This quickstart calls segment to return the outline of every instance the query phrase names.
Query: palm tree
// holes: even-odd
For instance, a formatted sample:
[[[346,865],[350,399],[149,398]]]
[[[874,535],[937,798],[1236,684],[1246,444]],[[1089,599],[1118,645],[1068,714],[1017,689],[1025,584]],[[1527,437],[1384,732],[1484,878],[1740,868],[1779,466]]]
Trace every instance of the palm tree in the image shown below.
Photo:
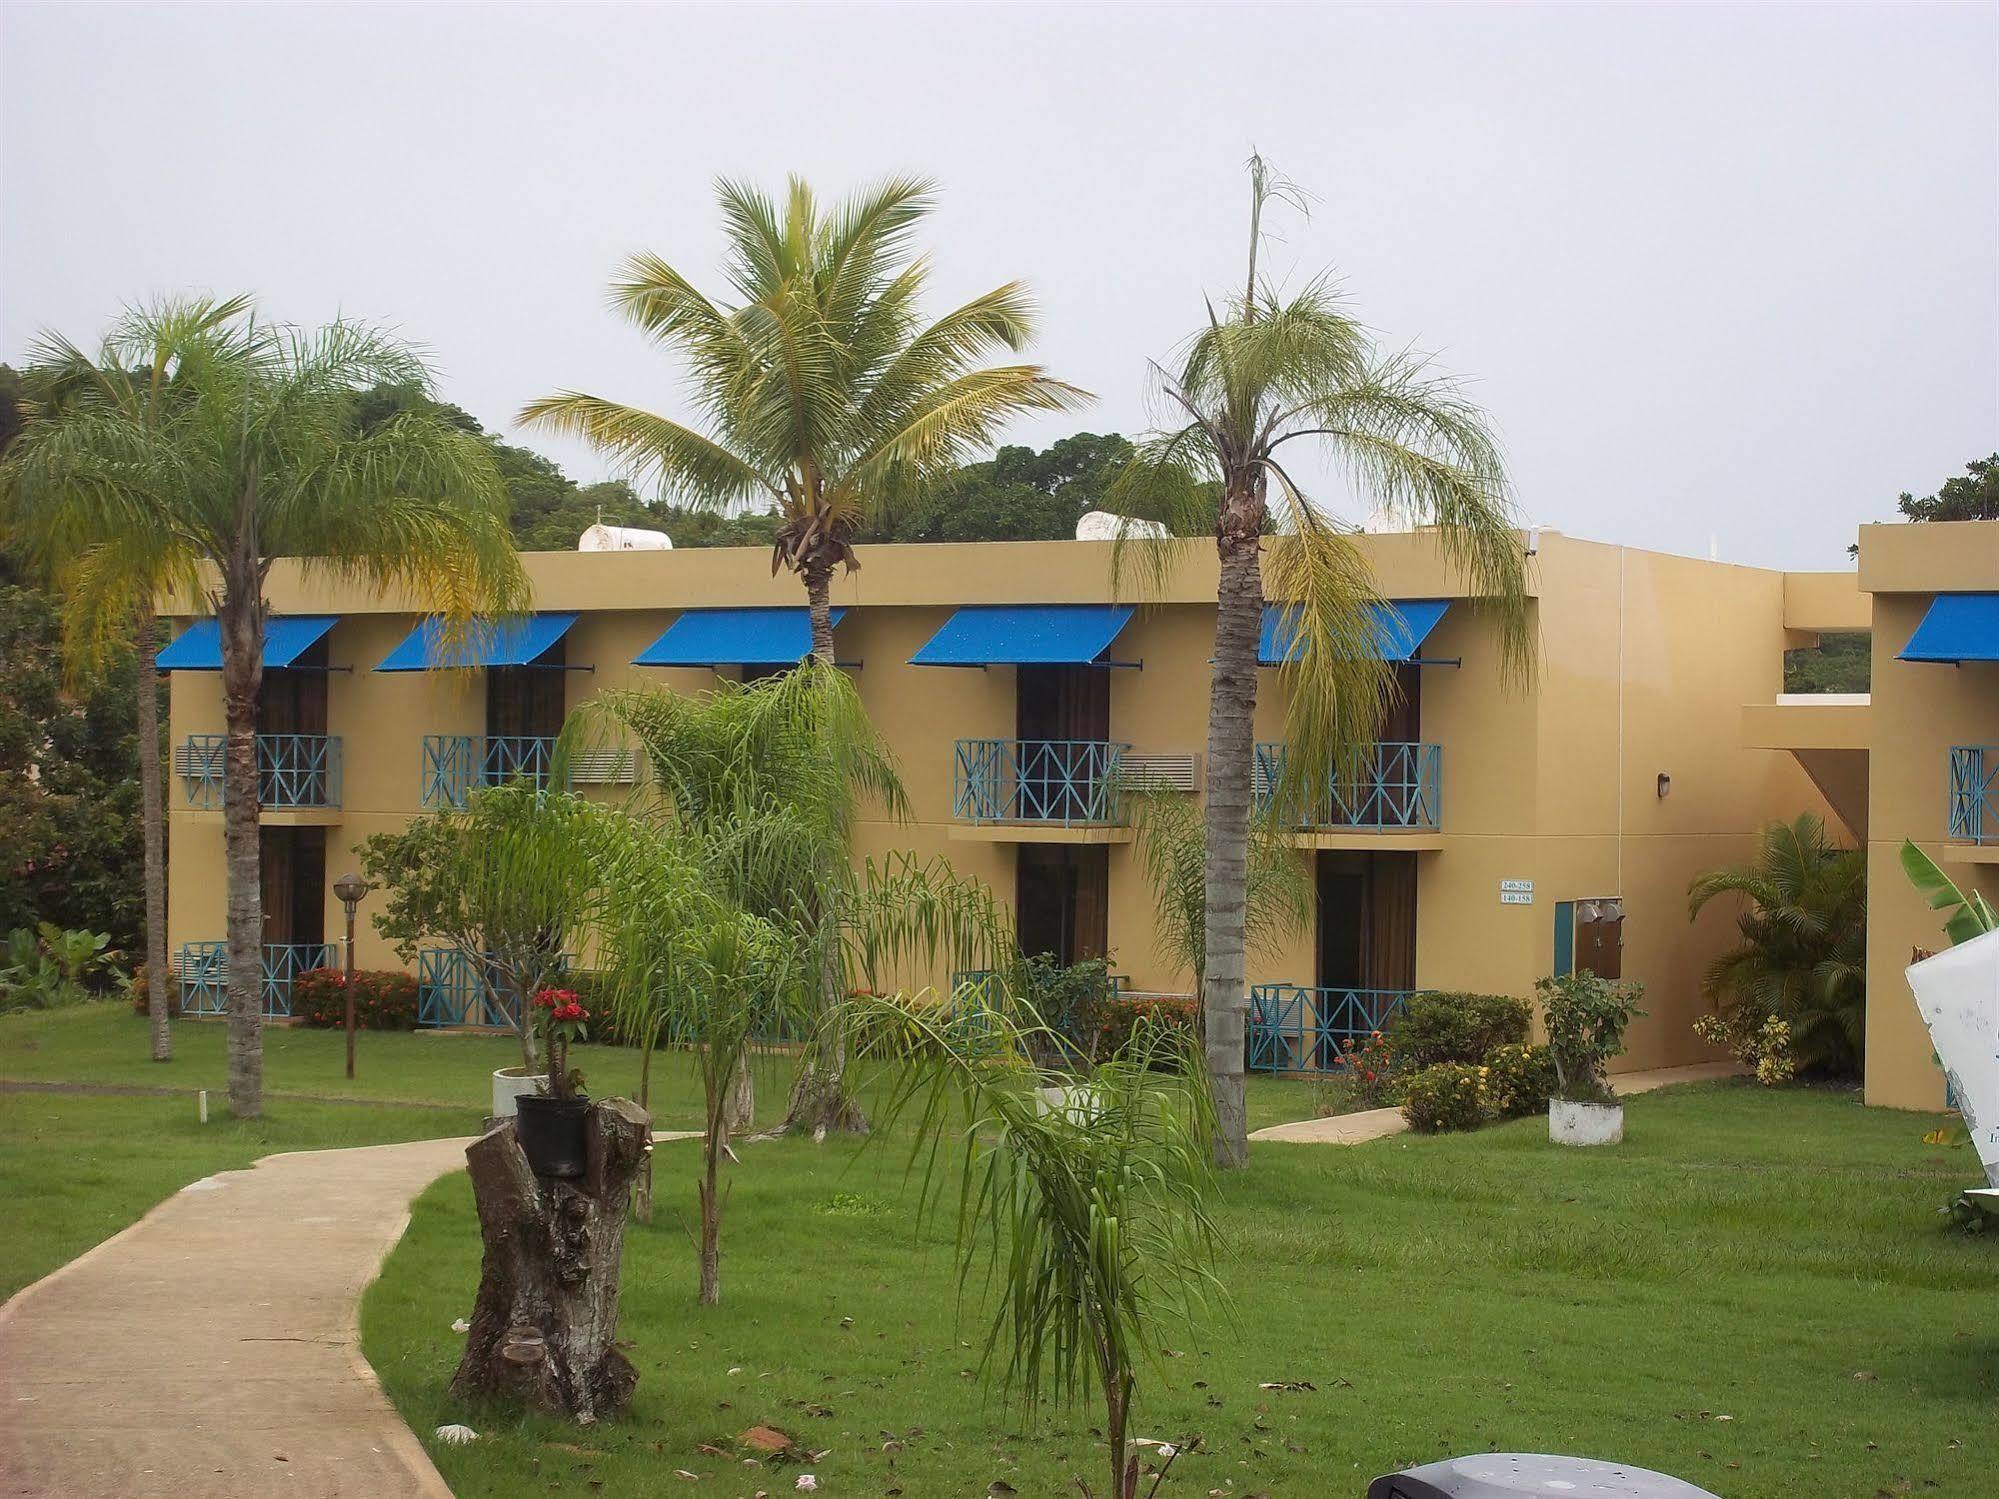
[[[46,338],[36,362],[115,370],[158,369],[164,401],[146,420],[117,401],[91,401],[22,440],[9,455],[8,491],[15,520],[40,556],[61,559],[80,618],[110,619],[135,592],[164,581],[186,599],[207,601],[219,619],[227,733],[223,771],[229,991],[229,1102],[238,1117],[261,1113],[261,924],[256,743],[268,572],[278,557],[298,557],[320,573],[408,591],[429,604],[453,634],[465,631],[477,615],[525,608],[529,591],[506,528],[504,494],[487,450],[477,439],[426,414],[406,414],[363,433],[353,418],[357,393],[378,384],[430,386],[429,371],[413,348],[376,329],[342,320],[313,331],[258,320],[246,299],[176,301],[130,311],[113,326],[94,360],[59,338]]]
[[[1696,877],[1689,885],[1689,919],[1725,893],[1746,897],[1747,904],[1736,917],[1743,942],[1713,958],[1703,977],[1703,992],[1713,999],[1787,1021],[1799,1063],[1840,1076],[1858,1076],[1864,1055],[1866,1003],[1866,855],[1832,842],[1821,818],[1807,812],[1789,823],[1774,822],[1763,828],[1755,861],[1714,870]]]
[[[830,581],[836,568],[858,566],[851,538],[863,525],[880,525],[975,452],[989,446],[1012,416],[1074,406],[1084,394],[1026,363],[980,367],[983,357],[1024,347],[1031,331],[1030,303],[1022,284],[1009,282],[926,324],[920,310],[929,267],[911,248],[913,233],[934,204],[934,186],[922,179],[894,178],[825,213],[807,183],[793,177],[781,207],[753,186],[725,180],[716,185],[727,241],[728,300],[711,300],[678,270],[653,254],[634,256],[611,289],[612,304],[657,341],[682,355],[702,429],[594,395],[568,391],[527,405],[522,422],[585,439],[617,460],[637,482],[658,481],[683,503],[719,510],[762,502],[780,515],[772,563],[801,577],[810,613],[813,656],[833,663]],[[789,1124],[818,1131],[858,1117],[835,1076],[809,1066],[800,1076]]]
[[[1248,270],[1242,291],[1210,309],[1209,323],[1190,340],[1177,370],[1158,372],[1164,398],[1181,419],[1175,428],[1149,435],[1117,489],[1121,509],[1167,514],[1177,536],[1211,525],[1221,563],[1209,723],[1202,998],[1220,1162],[1235,1167],[1247,1158],[1244,1086],[1246,892],[1260,629],[1268,566],[1271,595],[1284,602],[1290,647],[1279,671],[1288,689],[1286,762],[1279,799],[1310,795],[1340,757],[1374,736],[1392,683],[1373,638],[1374,587],[1351,533],[1313,504],[1294,469],[1289,445],[1306,441],[1379,504],[1432,527],[1444,555],[1488,603],[1509,672],[1524,673],[1531,659],[1523,548],[1515,532],[1499,453],[1481,413],[1419,357],[1381,353],[1327,280],[1317,278],[1287,298],[1258,270],[1265,208],[1274,200],[1300,202],[1298,193],[1252,156]],[[1180,552],[1174,543],[1134,540],[1119,547],[1158,568]],[[1265,551],[1264,534],[1273,519],[1282,535]]]
[[[961,967],[984,965],[1010,944],[995,935],[989,898],[942,864],[854,862],[852,827],[863,804],[872,803],[893,820],[907,816],[906,798],[892,757],[845,673],[810,659],[796,671],[747,686],[725,683],[698,697],[647,689],[605,694],[584,709],[571,738],[613,730],[640,746],[658,815],[700,850],[709,884],[754,917],[794,935],[803,948],[799,964],[820,975],[819,992],[843,997],[853,982],[871,983],[900,956],[948,954]],[[863,1133],[868,1121],[845,1087],[845,1037],[838,1023],[828,1023],[808,1053],[784,1128]],[[733,1077],[731,1119],[748,1123],[750,1081],[746,1067]]]
[[[147,1001],[152,1060],[172,1060],[166,927],[165,820],[159,734],[156,601],[167,586],[168,550],[159,531],[147,529],[123,538],[131,566],[116,575],[102,567],[82,577],[69,576],[77,559],[66,554],[28,559],[54,580],[64,602],[64,669],[76,685],[100,673],[115,642],[129,635],[136,658],[136,717],[141,786]],[[55,334],[45,336],[22,380],[35,440],[53,442],[63,421],[109,410],[139,428],[160,428],[170,413],[176,392],[167,375],[176,339],[224,324],[247,309],[243,298],[183,305],[158,323],[152,349],[115,352],[107,347],[96,360]],[[18,484],[22,466],[0,464],[0,506],[13,516],[17,542],[30,549],[51,539],[51,527],[21,526],[21,508],[62,501]],[[134,366],[110,362],[139,355]]]

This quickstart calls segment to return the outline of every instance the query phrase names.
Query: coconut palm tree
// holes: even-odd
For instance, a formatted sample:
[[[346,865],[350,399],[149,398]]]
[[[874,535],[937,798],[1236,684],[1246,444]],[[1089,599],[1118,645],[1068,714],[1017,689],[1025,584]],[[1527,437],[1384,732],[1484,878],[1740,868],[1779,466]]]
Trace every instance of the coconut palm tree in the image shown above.
[[[1021,283],[1009,282],[927,323],[920,309],[929,269],[910,241],[934,202],[934,185],[922,179],[893,178],[828,211],[805,182],[792,178],[782,204],[743,182],[717,183],[726,239],[724,299],[706,297],[684,273],[652,254],[634,256],[610,289],[613,304],[655,340],[682,356],[699,425],[691,425],[591,394],[569,391],[531,403],[521,412],[524,423],[588,440],[640,482],[656,481],[681,502],[718,510],[765,503],[780,515],[773,560],[804,581],[814,657],[834,661],[829,586],[834,570],[858,566],[851,538],[863,525],[879,525],[997,436],[1006,422],[1021,413],[1071,408],[1084,394],[1028,364],[980,365],[987,356],[1024,347],[1031,333],[1030,302]],[[833,1079],[808,1066],[795,1093],[791,1124],[819,1131],[859,1117]]]
[[[507,530],[504,494],[487,450],[476,438],[427,415],[406,414],[363,433],[353,418],[357,393],[378,384],[431,383],[427,368],[412,347],[374,328],[342,320],[312,331],[259,320],[246,299],[173,301],[130,311],[111,328],[94,360],[51,336],[36,362],[75,362],[111,370],[158,369],[165,400],[146,420],[117,401],[93,401],[17,442],[7,461],[10,515],[38,555],[58,560],[83,612],[110,620],[135,592],[163,581],[187,600],[207,602],[219,619],[227,734],[223,770],[229,991],[229,1103],[239,1117],[261,1113],[261,924],[256,742],[268,571],[279,557],[298,557],[321,574],[406,590],[427,603],[455,634],[480,615],[525,608],[529,591]]]
[[[1523,548],[1514,528],[1500,456],[1484,418],[1453,383],[1410,354],[1384,354],[1323,277],[1286,296],[1259,269],[1264,212],[1273,201],[1302,204],[1297,191],[1252,156],[1248,267],[1242,290],[1214,306],[1175,369],[1156,372],[1175,425],[1147,436],[1113,498],[1128,513],[1166,514],[1176,536],[1211,526],[1220,561],[1208,748],[1202,1001],[1222,1165],[1244,1161],[1245,912],[1260,631],[1266,593],[1284,603],[1288,649],[1279,670],[1287,693],[1287,757],[1279,799],[1310,796],[1339,758],[1374,736],[1392,684],[1374,641],[1372,577],[1349,529],[1332,520],[1308,495],[1293,455],[1305,444],[1379,505],[1434,529],[1437,545],[1488,606],[1509,671],[1523,673],[1531,659]],[[1186,544],[1135,538],[1119,544],[1121,570],[1129,557],[1163,568]]]
[[[1763,828],[1754,862],[1709,871],[1695,878],[1689,886],[1689,919],[1717,897],[1731,894],[1746,898],[1736,922],[1743,941],[1713,959],[1703,977],[1703,991],[1713,1000],[1786,1020],[1799,1063],[1840,1076],[1858,1076],[1864,1056],[1866,1007],[1866,855],[1832,841],[1821,818],[1807,812],[1789,823],[1774,822]]]
[[[167,548],[157,530],[144,530],[122,538],[131,565],[115,574],[102,568],[87,577],[71,577],[76,559],[67,555],[30,556],[27,560],[54,581],[63,609],[65,672],[76,686],[100,673],[115,642],[128,637],[135,651],[137,732],[142,798],[143,884],[147,997],[152,1060],[172,1060],[166,922],[164,793],[159,745],[156,601],[167,585]],[[152,350],[128,350],[123,357],[142,356],[136,366],[115,365],[108,349],[95,359],[57,335],[45,336],[22,380],[35,442],[55,442],[60,424],[108,409],[137,427],[160,427],[171,411],[176,391],[168,378],[172,347],[179,336],[222,325],[245,310],[243,299],[182,306],[156,328]],[[17,516],[21,508],[51,503],[51,497],[18,484],[19,466],[0,464],[0,513]],[[50,539],[49,529],[16,521],[9,528],[16,543],[29,550]]]

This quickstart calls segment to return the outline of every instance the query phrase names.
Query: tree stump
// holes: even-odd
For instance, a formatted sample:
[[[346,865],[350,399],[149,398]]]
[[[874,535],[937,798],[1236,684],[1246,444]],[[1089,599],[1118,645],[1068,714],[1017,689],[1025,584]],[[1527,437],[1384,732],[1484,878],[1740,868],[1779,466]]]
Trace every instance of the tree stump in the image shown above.
[[[588,1111],[588,1169],[581,1179],[539,1178],[532,1172],[510,1118],[466,1149],[484,1245],[480,1284],[461,1361],[449,1388],[454,1400],[511,1402],[587,1424],[623,1410],[637,1381],[637,1372],[615,1343],[623,1237],[632,1183],[651,1142],[647,1113],[627,1099],[596,1102]]]

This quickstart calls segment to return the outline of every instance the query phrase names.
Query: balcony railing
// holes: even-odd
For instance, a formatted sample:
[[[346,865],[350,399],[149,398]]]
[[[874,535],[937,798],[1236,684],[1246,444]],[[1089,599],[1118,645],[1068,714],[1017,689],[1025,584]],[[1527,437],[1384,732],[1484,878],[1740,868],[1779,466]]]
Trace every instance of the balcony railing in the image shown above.
[[[227,943],[215,941],[182,943],[177,964],[182,1014],[220,1016],[228,1012]],[[261,972],[261,1011],[266,1018],[283,1018],[291,1015],[291,986],[297,975],[314,969],[339,966],[339,947],[332,943],[263,945]]]
[[[1281,790],[1288,796],[1281,820],[1284,826],[1306,829],[1435,831],[1441,827],[1441,746],[1432,743],[1376,742],[1335,764],[1319,785],[1298,791],[1282,786],[1288,751],[1283,743],[1258,743],[1253,768],[1253,785],[1259,811],[1267,808]]]
[[[974,822],[1060,825],[1117,825],[1123,818],[1117,768],[1129,745],[1099,741],[970,739],[955,744],[953,816]]]
[[[418,955],[418,1025],[428,1027],[470,1027],[518,1028],[518,1001],[491,958],[454,948],[422,949]]]
[[[463,808],[470,792],[485,786],[521,779],[529,780],[539,789],[552,784],[556,740],[546,737],[450,735],[428,735],[423,738],[420,779],[421,801],[426,808],[450,807]]]
[[[1269,983],[1251,988],[1247,1026],[1247,1066],[1252,1070],[1275,1072],[1333,1072],[1342,1042],[1361,1040],[1382,1029],[1410,997],[1411,991],[1312,987]]]
[[[259,734],[256,738],[259,805],[267,809],[335,809],[341,804],[341,739],[336,736],[289,734]],[[189,734],[182,747],[180,770],[191,806],[216,809],[223,804],[227,736],[218,734]]]
[[[1948,840],[1978,845],[1999,844],[1999,794],[1995,794],[1994,782],[1999,779],[1999,746],[1991,745],[1953,746],[1949,753],[1949,788]]]

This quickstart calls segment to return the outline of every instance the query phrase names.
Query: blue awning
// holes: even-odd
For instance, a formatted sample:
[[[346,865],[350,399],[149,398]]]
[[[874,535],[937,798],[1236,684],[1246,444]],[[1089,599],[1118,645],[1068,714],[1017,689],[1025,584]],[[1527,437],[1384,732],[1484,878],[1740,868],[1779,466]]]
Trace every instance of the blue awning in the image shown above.
[[[911,664],[942,666],[981,666],[995,664],[1106,664],[1100,660],[1134,613],[1133,606],[1115,605],[962,606],[911,658]]]
[[[687,667],[794,665],[811,653],[810,611],[802,607],[689,609],[683,612],[663,634],[632,660],[635,665]],[[838,607],[830,610],[832,625],[837,626],[848,611]]]
[[[337,624],[339,616],[270,616],[265,620],[263,666],[267,669],[290,667]],[[223,667],[219,621],[212,617],[197,620],[157,654],[156,666],[160,671],[189,670],[219,671]]]
[[[1406,663],[1412,660],[1449,608],[1449,601],[1415,600],[1407,601],[1382,601],[1371,606],[1378,659],[1392,663]],[[1290,657],[1294,647],[1292,622],[1287,616],[1288,605],[1276,604],[1265,606],[1259,649],[1259,664],[1277,666]]]
[[[563,637],[576,621],[576,613],[542,613],[492,622],[474,622],[453,649],[445,650],[442,621],[427,617],[376,667],[377,671],[395,672],[485,667],[521,666],[530,664]]]
[[[1953,663],[1968,661],[1999,661],[1999,593],[1937,594],[1898,659],[1903,661]]]

